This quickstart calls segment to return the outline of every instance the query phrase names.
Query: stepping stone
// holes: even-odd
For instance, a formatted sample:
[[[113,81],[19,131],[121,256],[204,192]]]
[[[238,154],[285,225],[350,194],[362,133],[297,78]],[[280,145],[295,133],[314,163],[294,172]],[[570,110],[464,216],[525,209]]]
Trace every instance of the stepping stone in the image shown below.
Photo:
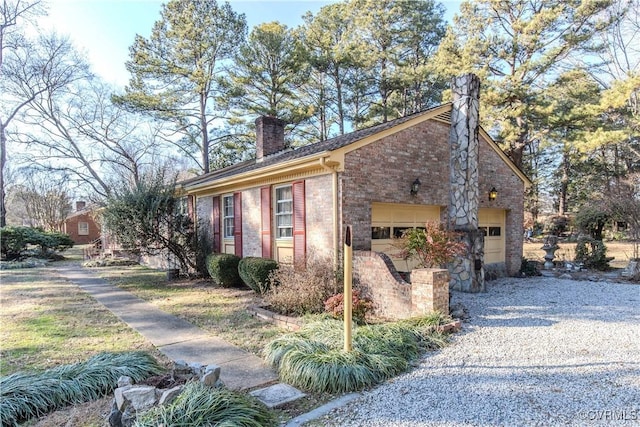
[[[279,383],[265,388],[252,391],[249,394],[255,397],[263,403],[269,408],[275,408],[304,397],[306,394],[291,386],[286,384]]]

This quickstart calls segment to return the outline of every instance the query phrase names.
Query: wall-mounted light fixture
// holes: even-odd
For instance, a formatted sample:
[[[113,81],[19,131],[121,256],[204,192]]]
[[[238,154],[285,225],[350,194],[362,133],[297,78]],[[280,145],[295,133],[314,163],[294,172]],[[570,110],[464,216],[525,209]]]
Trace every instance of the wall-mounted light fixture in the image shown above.
[[[492,187],[490,191],[489,189],[488,196],[489,201],[493,201],[497,199],[498,193],[498,192],[495,187]]]
[[[410,193],[412,196],[416,196],[418,192],[421,185],[421,183],[419,179],[417,177],[412,184],[411,186]]]

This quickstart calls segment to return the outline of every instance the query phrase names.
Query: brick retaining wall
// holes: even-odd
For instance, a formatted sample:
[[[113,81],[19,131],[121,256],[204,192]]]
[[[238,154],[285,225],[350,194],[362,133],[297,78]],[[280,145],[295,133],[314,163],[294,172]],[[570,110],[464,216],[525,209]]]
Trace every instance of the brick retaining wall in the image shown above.
[[[374,303],[374,315],[390,319],[402,319],[427,314],[437,310],[449,314],[449,272],[444,269],[421,269],[413,270],[411,274],[412,283],[405,282],[397,272],[388,256],[382,253],[369,251],[354,251],[353,270],[354,285],[363,290],[364,294],[372,299]]]

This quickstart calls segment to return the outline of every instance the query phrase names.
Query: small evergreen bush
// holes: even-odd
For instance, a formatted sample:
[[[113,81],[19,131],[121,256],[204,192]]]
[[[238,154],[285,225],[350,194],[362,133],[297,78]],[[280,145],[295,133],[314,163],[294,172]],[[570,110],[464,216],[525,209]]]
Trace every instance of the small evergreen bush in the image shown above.
[[[242,281],[239,274],[238,269],[240,257],[232,254],[210,254],[206,260],[207,271],[215,283],[224,287],[233,287],[242,285]]]
[[[38,251],[34,254],[43,257],[49,257],[53,251],[63,251],[72,247],[74,244],[69,235],[56,232],[46,232],[39,228],[26,227],[22,226],[9,226],[0,229],[0,250],[2,257],[8,260],[14,260],[19,259],[24,256],[29,252],[34,253],[28,249],[31,246],[38,246]]]
[[[538,267],[538,262],[533,260],[529,260],[523,256],[521,260],[520,274],[525,277],[536,276],[542,275],[541,274]]]
[[[604,271],[610,269],[609,262],[614,258],[606,256],[606,247],[603,241],[587,237],[580,237],[577,243],[575,253],[575,261],[583,263],[584,267]]]
[[[238,266],[239,275],[243,282],[253,290],[258,293],[263,294],[267,292],[270,286],[269,275],[278,268],[278,263],[271,259],[255,257],[245,257],[240,260]]]
[[[324,301],[339,290],[331,259],[315,258],[310,260],[305,267],[300,266],[296,268],[290,265],[282,265],[269,276],[269,290],[266,294],[266,302],[277,312],[288,315],[300,315],[318,313],[322,313],[324,309]]]

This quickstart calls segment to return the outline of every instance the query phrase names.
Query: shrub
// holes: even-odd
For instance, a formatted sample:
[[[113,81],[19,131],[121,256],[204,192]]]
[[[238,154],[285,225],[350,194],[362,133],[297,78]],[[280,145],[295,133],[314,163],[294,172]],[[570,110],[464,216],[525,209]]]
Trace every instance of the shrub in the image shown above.
[[[39,250],[38,256],[49,257],[53,251],[63,251],[72,247],[74,243],[68,235],[56,232],[46,232],[41,229],[37,228],[19,226],[15,227],[10,226],[0,229],[0,249],[2,256],[8,260],[12,260],[19,259],[27,253],[30,245],[37,246]]]
[[[360,290],[352,290],[352,318],[359,323],[364,323],[367,314],[373,310],[373,302],[366,298],[360,298]],[[331,297],[324,302],[325,311],[329,313],[336,318],[343,318],[344,314],[344,296],[342,292]]]
[[[241,286],[242,284],[238,270],[238,266],[241,258],[232,254],[210,254],[206,260],[207,271],[215,283],[224,287],[228,287]]]
[[[605,211],[605,208],[597,204],[591,205],[582,206],[576,215],[575,222],[576,226],[582,231],[589,234],[594,240],[602,240],[602,234],[605,224],[610,218],[609,214]]]
[[[335,271],[330,260],[326,259],[311,259],[307,264],[306,268],[282,265],[269,276],[269,290],[266,294],[266,300],[274,310],[283,314],[294,315],[302,315],[312,313],[321,313],[324,309],[324,301],[330,296],[336,293],[338,288]]]
[[[221,426],[258,427],[276,426],[277,422],[273,414],[257,400],[247,395],[235,392],[222,388],[212,388],[197,382],[191,382],[186,384],[179,396],[170,404],[153,408],[142,415],[136,420],[135,426],[141,427],[170,426]]]
[[[253,290],[258,293],[263,294],[268,290],[270,285],[269,278],[270,273],[278,268],[278,263],[271,259],[255,257],[245,257],[239,261],[238,268],[239,275],[243,282]]]
[[[401,237],[392,245],[401,250],[396,256],[405,259],[415,259],[419,261],[418,267],[440,267],[452,261],[456,256],[464,253],[467,249],[465,243],[458,240],[460,234],[445,229],[443,225],[434,221],[430,221],[425,224],[425,229],[414,228],[406,230]]]
[[[544,228],[546,232],[553,235],[558,236],[564,233],[568,230],[570,222],[568,217],[559,215],[549,217],[546,222]]]
[[[538,267],[538,262],[534,260],[529,260],[523,256],[521,260],[520,274],[525,277],[533,276],[537,276],[541,275]]]
[[[3,426],[10,425],[39,416],[68,405],[95,400],[112,392],[117,386],[117,381],[120,376],[129,376],[136,382],[161,372],[161,368],[151,356],[142,352],[130,352],[128,353],[101,353],[83,362],[55,367],[40,373],[30,374],[18,372],[0,379],[0,417]]]
[[[575,261],[583,263],[584,267],[603,271],[610,269],[609,263],[613,258],[606,256],[606,246],[602,241],[587,237],[582,237],[578,239],[575,254]]]

